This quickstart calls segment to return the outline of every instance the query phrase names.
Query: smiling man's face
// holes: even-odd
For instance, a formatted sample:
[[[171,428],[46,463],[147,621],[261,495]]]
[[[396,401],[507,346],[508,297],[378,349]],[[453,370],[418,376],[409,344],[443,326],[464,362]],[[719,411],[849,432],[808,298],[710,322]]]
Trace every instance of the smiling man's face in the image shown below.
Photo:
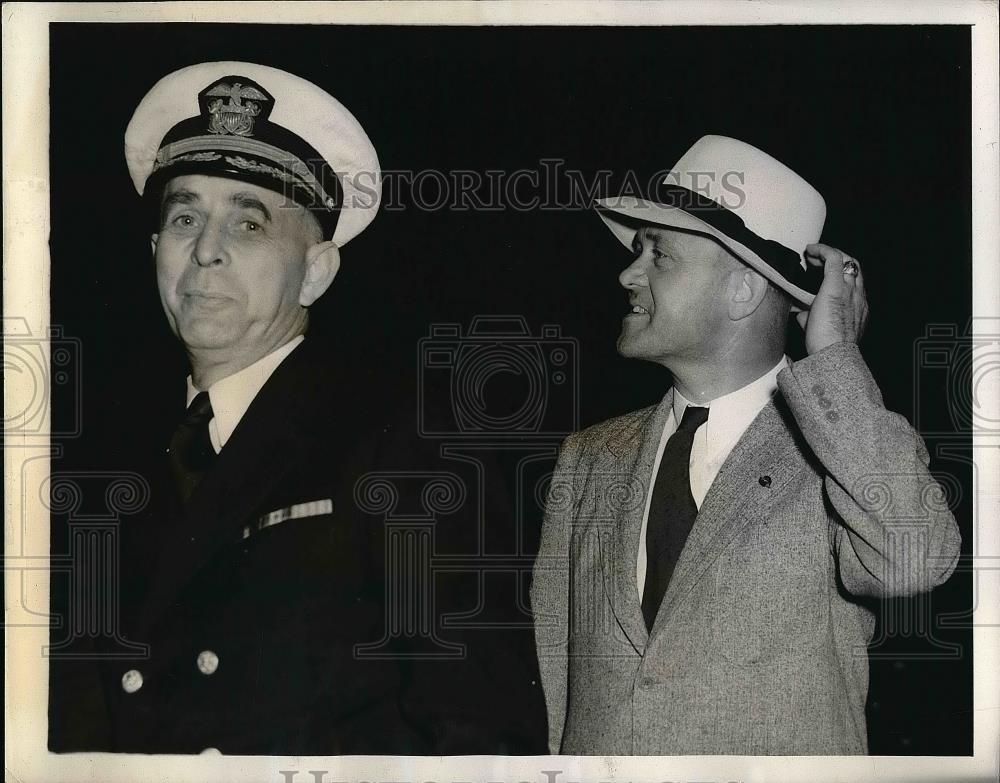
[[[304,331],[307,315],[299,300],[306,269],[306,251],[320,240],[317,224],[306,210],[268,189],[220,177],[194,175],[172,178],[163,193],[160,231],[153,239],[158,287],[169,325],[190,352],[208,354],[219,361],[255,361]]]
[[[644,225],[637,230],[633,244],[634,260],[619,276],[620,283],[627,290],[630,312],[624,317],[616,348],[622,356],[654,361],[669,367],[675,360],[696,361],[714,355],[726,337],[729,320],[726,294],[728,276],[740,264],[719,245],[708,238],[659,226]]]

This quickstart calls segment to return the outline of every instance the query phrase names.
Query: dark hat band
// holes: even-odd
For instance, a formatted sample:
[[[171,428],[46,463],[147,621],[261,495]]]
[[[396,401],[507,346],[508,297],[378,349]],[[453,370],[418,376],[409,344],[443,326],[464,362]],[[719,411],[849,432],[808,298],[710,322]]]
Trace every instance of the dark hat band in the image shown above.
[[[313,191],[316,199],[324,208],[335,209],[340,202],[328,193],[310,168],[296,156],[279,148],[256,139],[233,136],[218,136],[200,135],[162,144],[157,154],[153,171],[185,160],[196,161],[213,161],[215,155],[224,155],[228,164],[236,169],[268,174],[278,179]],[[254,157],[255,162],[242,156]]]
[[[315,215],[323,231],[324,238],[332,237],[337,225],[343,196],[338,177],[333,177],[327,189],[322,186],[306,164],[291,154],[253,139],[200,136],[164,144],[157,155],[152,173],[146,183],[145,196],[153,202],[157,211],[163,187],[170,178],[190,174],[202,174],[226,177],[251,183],[274,191],[293,200]]]
[[[339,221],[340,209],[332,210],[317,202],[315,192],[285,171],[279,177],[270,161],[241,156],[237,164],[232,163],[229,156],[219,153],[195,153],[173,159],[168,165],[158,167],[150,176],[146,183],[143,199],[149,206],[149,212],[154,224],[159,225],[161,197],[167,182],[174,177],[197,174],[227,178],[259,186],[277,193],[304,207],[317,219],[325,239],[332,237]],[[338,205],[341,199],[338,192]]]
[[[715,201],[692,190],[669,183],[660,183],[656,187],[651,200],[661,205],[678,208],[704,222],[752,251],[790,283],[807,292],[814,295],[818,292],[823,279],[822,269],[808,265],[803,270],[800,254],[778,242],[761,237],[748,228],[742,218],[736,213]]]

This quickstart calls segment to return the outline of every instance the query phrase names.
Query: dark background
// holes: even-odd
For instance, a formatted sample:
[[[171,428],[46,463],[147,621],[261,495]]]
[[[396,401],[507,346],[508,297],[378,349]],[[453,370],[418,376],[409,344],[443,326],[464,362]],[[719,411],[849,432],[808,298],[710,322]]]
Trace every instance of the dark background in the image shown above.
[[[946,415],[954,396],[954,371],[914,363],[927,343],[962,351],[961,338],[926,338],[929,325],[951,325],[962,336],[971,313],[970,36],[968,27],[471,28],[142,24],[52,24],[51,30],[51,320],[82,346],[74,383],[54,387],[54,431],[73,430],[76,402],[82,402],[81,437],[65,440],[52,469],[128,470],[128,447],[181,413],[186,364],[166,326],[155,289],[147,219],[129,178],[122,152],[124,130],[136,105],[155,81],[177,68],[207,60],[248,60],[286,69],[318,84],[342,101],[366,128],[385,170],[538,169],[543,158],[558,158],[590,179],[600,169],[647,174],[671,166],[696,139],[707,132],[735,136],[774,154],[824,193],[829,211],[823,239],[861,259],[873,314],[862,349],[890,408],[905,415],[925,433],[934,469],[946,479],[967,554],[971,553],[971,445],[967,427]],[[613,348],[626,299],[615,278],[629,257],[595,214],[586,210],[417,210],[403,189],[401,210],[383,211],[366,231],[344,248],[341,275],[314,310],[311,329],[329,341],[346,383],[362,367],[388,386],[416,378],[418,342],[435,322],[469,323],[473,315],[522,314],[536,335],[543,324],[557,324],[578,343],[580,426],[658,401],[670,382],[666,370],[620,359]],[[869,733],[872,754],[972,754],[972,646],[963,611],[971,607],[971,575],[959,573],[933,595],[932,640],[882,617],[870,664]],[[540,513],[534,508],[526,541],[536,545]],[[500,406],[517,387],[486,389]],[[892,611],[914,614],[920,608],[906,602]],[[551,405],[567,405],[565,396],[553,395]]]

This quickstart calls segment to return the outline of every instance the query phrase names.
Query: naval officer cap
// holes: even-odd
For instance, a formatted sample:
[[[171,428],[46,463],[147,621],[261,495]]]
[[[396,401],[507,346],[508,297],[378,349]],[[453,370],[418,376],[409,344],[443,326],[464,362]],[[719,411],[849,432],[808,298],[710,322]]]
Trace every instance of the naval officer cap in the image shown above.
[[[361,125],[346,107],[315,84],[280,69],[246,62],[224,61],[193,65],[171,73],[155,84],[137,107],[125,133],[125,155],[131,177],[138,193],[158,207],[164,186],[173,177],[194,173],[231,178],[268,188],[291,198],[314,213],[326,238],[341,246],[361,232],[375,217],[381,196],[380,169],[376,151]]]

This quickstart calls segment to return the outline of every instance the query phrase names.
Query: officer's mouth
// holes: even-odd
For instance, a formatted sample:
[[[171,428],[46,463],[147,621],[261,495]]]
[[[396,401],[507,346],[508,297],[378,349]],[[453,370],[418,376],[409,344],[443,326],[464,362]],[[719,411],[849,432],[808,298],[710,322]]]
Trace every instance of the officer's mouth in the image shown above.
[[[219,293],[194,291],[196,292],[188,292],[183,295],[184,303],[191,307],[205,309],[216,309],[227,306],[233,302],[233,298]]]

